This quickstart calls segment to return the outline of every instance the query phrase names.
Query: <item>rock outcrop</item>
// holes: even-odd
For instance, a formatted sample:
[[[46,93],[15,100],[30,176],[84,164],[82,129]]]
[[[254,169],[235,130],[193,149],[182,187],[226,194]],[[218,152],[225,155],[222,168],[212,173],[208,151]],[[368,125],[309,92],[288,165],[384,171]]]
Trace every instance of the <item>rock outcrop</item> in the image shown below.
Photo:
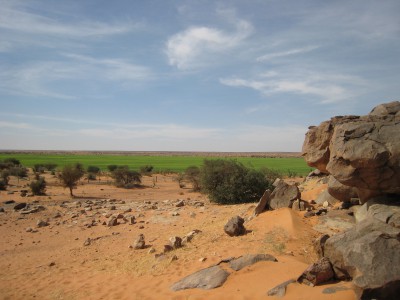
[[[317,168],[323,173],[330,174],[339,182],[344,185],[356,188],[358,196],[362,204],[374,196],[389,194],[400,194],[400,101],[378,105],[366,116],[342,116],[334,117],[330,120],[309,128],[303,146],[303,155],[308,165]]]
[[[269,208],[273,210],[276,209],[284,207],[292,207],[293,202],[298,199],[300,199],[301,194],[297,186],[293,184],[289,184],[285,182],[281,179],[270,196],[270,200],[268,204]]]

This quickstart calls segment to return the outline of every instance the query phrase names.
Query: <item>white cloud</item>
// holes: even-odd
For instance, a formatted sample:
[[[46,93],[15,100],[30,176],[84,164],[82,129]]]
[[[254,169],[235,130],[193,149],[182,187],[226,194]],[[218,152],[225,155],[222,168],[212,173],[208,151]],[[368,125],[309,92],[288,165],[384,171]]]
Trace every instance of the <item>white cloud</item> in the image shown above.
[[[273,59],[283,57],[290,56],[298,54],[306,53],[314,50],[320,47],[316,46],[307,46],[309,47],[298,48],[287,50],[279,52],[275,52],[266,54],[259,57],[255,60],[262,62],[265,61],[269,61]]]
[[[90,37],[119,34],[126,33],[138,27],[136,24],[128,23],[117,23],[111,24],[87,20],[68,24],[55,19],[30,12],[28,13],[29,7],[26,3],[15,1],[17,2],[5,2],[2,6],[0,14],[0,28],[22,33],[40,35],[69,37],[76,38]]]
[[[258,77],[253,79],[229,78],[221,78],[219,82],[227,86],[238,87],[245,87],[253,89],[260,92],[265,95],[269,95],[275,93],[289,93],[301,95],[309,95],[317,98],[322,103],[332,103],[350,99],[355,96],[360,87],[365,86],[366,82],[360,78],[355,76],[351,76],[330,74],[304,72],[302,75],[292,74],[265,73]]]
[[[176,66],[179,69],[189,69],[197,67],[209,62],[211,56],[223,53],[228,50],[238,46],[253,32],[253,28],[251,24],[243,20],[237,20],[235,32],[228,32],[215,28],[203,26],[201,27],[191,27],[170,37],[166,44],[166,53],[168,57],[170,65]],[[215,64],[215,59],[212,60]]]

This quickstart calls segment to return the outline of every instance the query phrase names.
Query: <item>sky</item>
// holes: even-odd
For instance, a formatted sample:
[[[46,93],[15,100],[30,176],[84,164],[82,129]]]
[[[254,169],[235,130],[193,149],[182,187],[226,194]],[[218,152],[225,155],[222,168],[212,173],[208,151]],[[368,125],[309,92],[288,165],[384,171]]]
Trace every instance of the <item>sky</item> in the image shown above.
[[[257,152],[280,151],[300,151],[308,126],[317,125],[335,115],[365,115],[378,104],[400,99],[400,1],[396,0],[230,0],[223,1],[191,0],[0,0],[0,149],[9,150],[200,151]]]

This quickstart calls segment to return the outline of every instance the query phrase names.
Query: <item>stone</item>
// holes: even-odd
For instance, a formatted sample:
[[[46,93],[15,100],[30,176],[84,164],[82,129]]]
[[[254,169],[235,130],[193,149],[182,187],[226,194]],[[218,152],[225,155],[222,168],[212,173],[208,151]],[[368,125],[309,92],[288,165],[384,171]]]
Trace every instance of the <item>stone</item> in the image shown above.
[[[175,205],[175,207],[183,207],[185,204],[184,200],[179,200]]]
[[[386,295],[378,299],[396,299],[400,293],[400,229],[392,226],[372,217],[368,217],[347,231],[333,236],[328,239],[325,244],[324,251],[325,256],[331,261],[337,278],[341,280],[347,280],[352,279],[360,294],[374,294]]]
[[[305,202],[299,199],[298,199],[294,201],[292,205],[292,210],[297,211],[304,211],[305,209]]]
[[[267,254],[251,254],[243,256],[242,256],[238,258],[234,259],[229,262],[229,265],[233,270],[238,271],[247,266],[249,266],[261,261],[268,261],[277,262],[277,259],[271,255]]]
[[[322,205],[326,202],[328,206],[331,205],[331,206],[334,205],[339,202],[339,200],[335,198],[326,190],[325,190],[319,194],[316,200],[316,203]]]
[[[230,274],[219,266],[211,266],[213,267],[206,268],[192,274],[182,279],[171,286],[171,290],[176,291],[187,289],[199,288],[207,290],[216,288],[222,285],[227,279]]]
[[[4,208],[2,207],[0,207],[0,211],[1,213],[5,212]]]
[[[89,238],[87,238],[84,243],[84,246],[88,246],[91,245],[91,239]]]
[[[166,253],[171,251],[175,249],[170,245],[164,245],[163,253]]]
[[[342,184],[331,175],[328,178],[328,187],[327,191],[333,198],[343,202],[348,202],[352,199],[350,198],[354,198],[358,197],[357,190],[356,188]]]
[[[263,212],[268,206],[270,199],[270,193],[271,193],[269,189],[267,189],[264,193],[262,197],[260,199],[254,211],[254,214],[252,215],[256,216]]]
[[[133,244],[134,245],[132,245],[135,250],[142,249],[146,248],[145,241],[145,239],[144,234],[139,234],[138,238],[137,238]]]
[[[182,239],[180,238],[181,237],[175,236],[169,239],[171,246],[175,249],[181,248],[182,246]]]
[[[269,208],[273,210],[276,209],[284,207],[292,207],[292,203],[297,199],[300,199],[301,194],[298,188],[294,183],[290,185],[285,182],[282,179],[275,188],[271,195],[270,194]]]
[[[39,227],[45,227],[49,225],[50,224],[46,221],[42,220],[38,220],[37,223],[37,227],[41,228]]]
[[[321,259],[323,256],[324,258],[324,249],[326,240],[330,237],[328,234],[324,234],[320,236],[313,241],[313,246],[316,253],[319,259]]]
[[[309,218],[314,216],[317,214],[313,211],[308,211],[304,214],[304,218]]]
[[[27,203],[21,202],[23,203],[19,203],[14,206],[14,210],[20,210],[26,207],[27,205]]]
[[[236,216],[232,218],[225,224],[224,229],[225,233],[226,233],[230,236],[237,236],[242,235],[246,233],[246,230],[243,224],[244,224],[244,219],[239,216]]]
[[[112,216],[110,219],[109,221],[108,219],[107,226],[110,227],[118,225],[117,217],[116,216]]]
[[[268,291],[267,294],[269,296],[284,297],[286,293],[286,289],[289,284],[294,283],[297,281],[293,279],[290,279],[276,286]]]
[[[330,174],[343,185],[355,188],[362,204],[377,196],[392,194],[400,195],[400,101],[396,101],[389,103],[381,104],[373,109],[370,114],[363,116],[341,116],[332,118],[316,127],[310,127],[304,142],[302,153],[308,165],[317,168],[324,173]]]
[[[299,283],[303,283],[307,285],[314,286],[320,285],[328,282],[333,280],[335,276],[332,266],[328,258],[322,257],[318,262],[314,263],[307,268],[300,276],[297,280]]]

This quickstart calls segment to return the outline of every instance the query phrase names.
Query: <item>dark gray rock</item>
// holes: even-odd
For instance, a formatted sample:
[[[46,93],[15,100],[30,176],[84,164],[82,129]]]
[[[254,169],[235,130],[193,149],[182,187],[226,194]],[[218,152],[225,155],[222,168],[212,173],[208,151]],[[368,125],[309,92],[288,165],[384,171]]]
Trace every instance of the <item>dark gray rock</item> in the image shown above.
[[[49,223],[47,221],[43,220],[38,220],[37,223],[37,227],[41,228],[39,227],[45,227],[49,225]]]
[[[340,279],[353,279],[353,284],[363,293],[381,293],[388,296],[381,299],[392,299],[390,295],[400,295],[400,229],[389,225],[376,219],[370,217],[357,224],[354,228],[342,233],[332,236],[326,241],[324,251],[326,257],[331,261],[337,278]]]
[[[225,233],[226,233],[230,236],[237,236],[242,235],[246,233],[246,230],[243,224],[244,224],[244,219],[239,216],[236,216],[232,218],[225,224],[224,229]]]
[[[288,184],[282,180],[281,180],[276,187],[272,193],[270,197],[270,199],[269,208],[274,210],[279,208],[286,207],[292,207],[292,202],[296,200],[296,199],[300,199],[301,194],[297,186],[293,184],[292,186]]]
[[[337,180],[331,175],[330,174],[328,181],[328,188],[327,190],[330,195],[334,198],[340,201],[345,202],[350,202],[351,198],[355,198],[358,197],[357,190],[356,188],[349,186],[347,186],[341,183]]]
[[[315,251],[318,256],[319,260],[320,259],[324,256],[324,251],[325,243],[330,236],[328,234],[324,234],[314,240],[313,245]]]
[[[329,205],[333,205],[340,201],[334,197],[326,190],[319,194],[319,195],[316,200],[315,200],[317,204],[323,205],[326,201]]]
[[[116,216],[112,216],[110,219],[109,221],[108,219],[107,226],[109,226],[110,227],[118,225],[118,221]]]
[[[243,256],[242,256],[236,259],[230,260],[229,265],[233,270],[238,271],[247,266],[249,266],[261,261],[268,261],[277,262],[277,259],[271,255],[267,254],[251,254]]]
[[[260,199],[254,211],[254,216],[256,216],[258,215],[268,208],[270,199],[270,191],[268,188],[264,193],[262,197]]]
[[[230,274],[218,266],[211,266],[213,267],[206,268],[192,274],[175,283],[175,284],[171,286],[172,291],[177,291],[181,290],[188,289],[198,288],[207,290],[216,288],[222,285],[226,280]]]
[[[0,207],[0,212],[5,212],[4,208],[2,207]]]
[[[303,283],[312,286],[323,284],[333,280],[335,276],[332,266],[328,258],[324,257],[318,261],[319,262],[314,263],[307,268],[297,280],[299,283]]]
[[[297,281],[293,279],[291,279],[284,282],[269,290],[267,293],[268,296],[272,296],[281,297],[285,296],[286,292],[286,289],[289,284],[294,283]]]
[[[182,239],[180,238],[181,237],[175,236],[169,239],[171,246],[175,249],[181,248],[182,246]]]
[[[14,206],[14,210],[20,210],[26,207],[27,205],[27,203],[25,203],[21,202],[23,203],[19,203]]]

